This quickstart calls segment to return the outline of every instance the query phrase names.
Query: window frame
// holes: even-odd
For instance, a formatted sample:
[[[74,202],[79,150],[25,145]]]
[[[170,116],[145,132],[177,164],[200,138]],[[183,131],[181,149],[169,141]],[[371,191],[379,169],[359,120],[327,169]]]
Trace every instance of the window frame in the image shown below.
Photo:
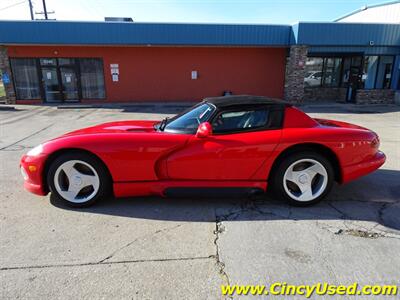
[[[236,107],[229,107],[225,109],[218,109],[213,116],[211,116],[208,122],[212,125],[215,120],[223,113],[236,112],[240,112],[246,110],[255,110],[264,108],[268,108],[269,114],[272,112],[279,112],[280,116],[279,125],[274,127],[267,127],[267,123],[263,126],[257,127],[232,130],[221,132],[215,132],[213,127],[213,135],[217,136],[221,135],[225,135],[245,133],[274,130],[278,130],[283,128],[284,116],[285,108],[278,104],[263,104],[261,105],[243,105]]]

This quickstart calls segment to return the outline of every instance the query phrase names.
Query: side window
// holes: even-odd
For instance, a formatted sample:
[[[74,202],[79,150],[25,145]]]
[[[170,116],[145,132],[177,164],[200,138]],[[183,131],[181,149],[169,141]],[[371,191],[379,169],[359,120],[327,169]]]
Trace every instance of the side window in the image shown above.
[[[223,112],[217,116],[214,120],[212,125],[214,133],[226,133],[235,132],[246,131],[259,128],[266,126],[269,120],[269,112],[268,108],[264,107],[257,109],[251,109],[236,111],[231,111]]]

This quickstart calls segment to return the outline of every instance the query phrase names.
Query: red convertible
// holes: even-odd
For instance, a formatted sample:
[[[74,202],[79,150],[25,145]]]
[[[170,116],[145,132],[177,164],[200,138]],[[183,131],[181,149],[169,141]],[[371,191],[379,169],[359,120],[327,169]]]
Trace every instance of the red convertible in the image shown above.
[[[99,199],[111,194],[117,197],[156,195],[162,196],[219,194],[226,193],[246,193],[265,192],[268,186],[276,196],[293,204],[303,206],[318,202],[327,195],[335,181],[342,184],[374,171],[385,162],[385,156],[379,149],[379,138],[376,133],[360,126],[332,120],[314,119],[287,103],[265,97],[251,96],[226,96],[206,99],[188,110],[170,119],[166,118],[161,121],[124,121],[107,123],[71,132],[35,147],[22,157],[20,166],[25,188],[34,194],[45,195],[49,192],[69,205],[79,207],[90,205]]]

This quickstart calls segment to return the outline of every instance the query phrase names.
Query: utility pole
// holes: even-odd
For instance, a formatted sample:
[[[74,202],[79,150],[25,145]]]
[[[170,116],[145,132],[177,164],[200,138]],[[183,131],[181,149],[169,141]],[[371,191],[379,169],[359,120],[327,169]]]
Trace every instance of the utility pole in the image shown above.
[[[44,15],[44,20],[48,20],[48,16],[49,14],[53,14],[56,12],[52,11],[49,11],[48,13],[45,0],[42,0],[43,7],[43,11],[41,12],[35,12],[35,14],[42,15]],[[30,1],[32,0],[28,0]]]
[[[32,0],[29,0],[29,4],[30,12],[31,20],[34,20],[34,16],[33,9]]]
[[[48,20],[48,16],[47,11],[46,4],[45,0],[42,0],[44,13],[45,19],[46,20]]]

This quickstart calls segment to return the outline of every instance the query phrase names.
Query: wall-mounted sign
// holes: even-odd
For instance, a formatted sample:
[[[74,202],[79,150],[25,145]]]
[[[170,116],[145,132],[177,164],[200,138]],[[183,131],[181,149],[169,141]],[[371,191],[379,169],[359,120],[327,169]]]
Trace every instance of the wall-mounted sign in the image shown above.
[[[110,68],[112,77],[112,81],[114,82],[118,82],[119,80],[119,65],[117,64],[110,64]]]
[[[9,84],[10,82],[10,78],[8,74],[7,73],[3,73],[2,76],[2,80],[4,84]]]
[[[65,74],[65,79],[66,83],[71,83],[72,79],[72,74],[68,73]]]
[[[198,72],[196,71],[192,71],[191,74],[191,79],[196,80],[198,77]]]

